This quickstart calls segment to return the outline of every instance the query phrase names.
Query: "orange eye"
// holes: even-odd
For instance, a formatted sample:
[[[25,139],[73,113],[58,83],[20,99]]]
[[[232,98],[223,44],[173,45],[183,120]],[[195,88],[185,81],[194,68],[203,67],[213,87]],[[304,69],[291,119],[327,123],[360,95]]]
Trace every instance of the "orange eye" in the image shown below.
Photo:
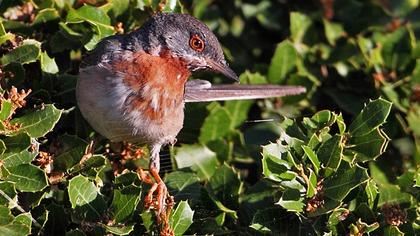
[[[205,45],[203,40],[197,35],[193,35],[190,39],[190,41],[189,43],[191,48],[196,51],[198,52],[202,52],[204,49]]]

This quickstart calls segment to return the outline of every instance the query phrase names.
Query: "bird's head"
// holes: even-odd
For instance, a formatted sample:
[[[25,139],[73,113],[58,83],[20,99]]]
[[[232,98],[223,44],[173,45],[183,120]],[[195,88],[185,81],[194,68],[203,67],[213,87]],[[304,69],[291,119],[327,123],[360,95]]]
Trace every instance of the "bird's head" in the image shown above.
[[[186,62],[187,67],[191,71],[204,70],[206,69],[221,73],[234,80],[239,80],[234,71],[228,66],[219,42],[214,34],[206,25],[195,18],[187,14],[165,13],[158,13],[151,18],[140,30],[139,32],[143,37],[145,43],[144,48],[150,51],[159,51],[163,49],[168,50],[171,55],[179,58]]]

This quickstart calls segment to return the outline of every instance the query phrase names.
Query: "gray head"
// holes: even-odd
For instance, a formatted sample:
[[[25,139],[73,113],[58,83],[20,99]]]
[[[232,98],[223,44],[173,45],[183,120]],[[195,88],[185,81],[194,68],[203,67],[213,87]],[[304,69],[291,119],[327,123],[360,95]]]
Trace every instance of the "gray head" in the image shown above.
[[[133,35],[142,38],[142,47],[150,53],[159,52],[163,49],[168,50],[171,55],[183,59],[187,64],[189,70],[194,71],[202,69],[208,69],[219,72],[232,79],[238,80],[237,75],[231,70],[227,64],[220,45],[216,37],[206,25],[195,18],[187,14],[165,13],[160,13],[155,15],[143,25],[141,29],[133,33]]]

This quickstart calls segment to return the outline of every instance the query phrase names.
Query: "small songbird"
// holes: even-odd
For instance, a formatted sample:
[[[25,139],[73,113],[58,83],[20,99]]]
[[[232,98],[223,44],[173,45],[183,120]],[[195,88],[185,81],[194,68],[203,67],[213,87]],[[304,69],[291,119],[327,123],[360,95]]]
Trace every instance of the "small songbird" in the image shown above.
[[[79,108],[84,117],[95,130],[113,142],[125,141],[150,145],[151,152],[149,172],[155,181],[144,201],[145,205],[154,207],[159,222],[164,216],[166,208],[165,200],[169,195],[166,187],[159,175],[159,152],[162,146],[175,143],[176,137],[183,126],[185,102],[194,102],[224,100],[267,98],[298,94],[305,91],[304,87],[292,86],[260,85],[213,85],[209,82],[201,80],[193,80],[187,81],[192,72],[199,70],[209,70],[221,73],[227,77],[237,81],[239,77],[229,68],[217,38],[205,24],[187,14],[165,13],[157,13],[139,29],[128,34],[111,36],[104,39],[85,57],[81,65],[76,94]]]

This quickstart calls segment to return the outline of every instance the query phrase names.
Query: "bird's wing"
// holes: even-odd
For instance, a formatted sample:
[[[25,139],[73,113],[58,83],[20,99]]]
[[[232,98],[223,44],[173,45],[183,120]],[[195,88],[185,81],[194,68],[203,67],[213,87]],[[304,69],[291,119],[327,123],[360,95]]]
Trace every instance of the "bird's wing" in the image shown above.
[[[250,85],[232,84],[214,85],[207,81],[201,80],[191,80],[187,82],[185,89],[185,94],[184,96],[185,102],[203,102],[216,101],[237,100],[258,99],[296,95],[306,92],[306,88],[299,86],[292,86],[270,85]]]

